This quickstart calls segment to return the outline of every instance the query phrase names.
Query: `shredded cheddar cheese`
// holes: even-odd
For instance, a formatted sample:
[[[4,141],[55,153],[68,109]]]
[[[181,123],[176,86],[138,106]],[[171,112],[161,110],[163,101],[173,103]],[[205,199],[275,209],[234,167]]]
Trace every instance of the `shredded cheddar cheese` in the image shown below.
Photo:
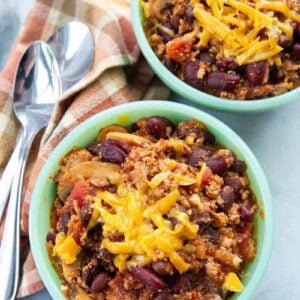
[[[266,60],[271,64],[281,65],[279,54],[282,49],[278,44],[281,33],[291,38],[293,31],[291,21],[300,22],[300,15],[296,13],[288,7],[284,1],[251,0],[236,1],[238,0],[216,0],[218,1],[206,0],[207,6],[202,5],[201,0],[192,0],[191,3],[194,7],[194,14],[196,21],[193,31],[186,34],[189,38],[194,36],[200,39],[198,46],[202,48],[208,47],[208,43],[216,39],[222,44],[222,56],[234,56],[239,65]],[[278,12],[285,16],[285,20],[279,20],[276,14]],[[264,36],[260,35],[262,30],[264,30]]]
[[[98,193],[95,200],[94,209],[98,211],[103,223],[103,232],[104,238],[101,245],[112,253],[116,255],[114,262],[116,266],[119,270],[123,270],[129,267],[137,264],[144,265],[158,258],[168,257],[177,270],[181,273],[185,272],[189,269],[190,265],[179,255],[177,251],[183,248],[184,240],[196,238],[198,226],[190,222],[189,217],[186,213],[174,209],[176,203],[180,198],[179,190],[175,189],[158,201],[151,205],[145,203],[143,194],[138,191],[134,192],[128,191],[123,197],[106,191]],[[116,231],[120,232],[124,234],[124,241],[120,242],[114,242],[109,239],[109,235]],[[163,217],[168,213],[178,220],[178,224],[174,228],[170,221]],[[161,173],[153,178],[152,182],[164,177]],[[106,208],[108,204],[112,209]]]

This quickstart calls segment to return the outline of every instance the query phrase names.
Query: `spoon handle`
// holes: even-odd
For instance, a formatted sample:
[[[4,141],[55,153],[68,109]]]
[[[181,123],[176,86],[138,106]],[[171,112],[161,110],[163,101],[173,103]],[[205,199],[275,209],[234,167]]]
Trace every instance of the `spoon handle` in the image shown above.
[[[0,182],[0,189],[1,193],[0,198],[0,222],[1,222],[9,196],[13,179],[14,171],[16,167],[18,158],[17,154],[18,156],[22,142],[20,138],[10,158],[2,175]]]
[[[30,148],[36,132],[33,130],[23,130],[19,150],[16,155],[17,161],[14,171],[9,201],[7,214],[1,246],[0,253],[0,271],[1,277],[0,300],[14,300],[17,292],[19,275],[20,245],[20,222],[21,200],[22,185],[26,163]]]

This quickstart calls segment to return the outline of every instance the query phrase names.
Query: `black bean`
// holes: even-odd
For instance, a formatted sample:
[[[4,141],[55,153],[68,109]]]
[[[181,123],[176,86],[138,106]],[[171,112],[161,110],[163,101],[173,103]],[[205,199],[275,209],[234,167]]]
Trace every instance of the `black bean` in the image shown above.
[[[243,185],[241,183],[240,179],[236,177],[226,177],[224,181],[226,185],[231,187],[235,193],[235,194],[239,194],[242,189],[243,189]]]
[[[198,147],[193,149],[188,158],[188,164],[196,167],[200,165],[200,163],[204,162],[212,155],[212,151],[209,149],[201,147],[202,148]]]
[[[99,267],[98,260],[95,265],[88,265],[87,267],[83,268],[83,270],[81,275],[82,279],[87,286],[90,286],[92,283],[95,277],[96,277],[100,270],[100,265]]]
[[[101,224],[97,224],[96,226],[88,231],[88,237],[91,241],[95,243],[100,241],[102,237],[102,228]]]
[[[196,139],[203,139],[203,144],[213,144],[215,140],[215,137],[201,126],[200,127],[197,123],[196,125],[192,125],[188,127],[184,126],[183,127],[179,126],[176,131],[175,134],[178,138],[183,139],[185,139],[187,136],[192,135],[196,137]]]
[[[231,70],[236,70],[238,66],[236,62],[234,57],[230,56],[228,57],[223,57],[217,61],[216,66],[217,64],[218,69],[224,72]]]
[[[213,56],[211,55],[210,54],[208,51],[201,51],[199,55],[199,60],[204,62],[208,64],[212,64],[215,60]]]
[[[64,213],[60,216],[59,223],[59,231],[66,233],[67,233],[68,229],[68,224],[70,220],[70,213],[66,213],[68,212]]]
[[[151,269],[144,267],[138,266],[133,269],[133,272],[138,279],[147,286],[154,291],[161,291],[166,285],[166,283],[152,271],[151,270]]]
[[[220,195],[221,199],[222,199],[222,203],[221,205],[224,210],[227,211],[229,210],[234,202],[235,198],[235,194],[233,188],[229,186],[225,186],[222,191]]]
[[[240,174],[242,174],[246,171],[247,167],[246,163],[245,162],[241,160],[235,159],[231,167],[231,170]]]
[[[239,83],[241,78],[240,75],[236,74],[229,74],[222,72],[217,71],[209,73],[209,74],[207,78],[207,85],[212,89],[214,89],[218,91],[229,91],[233,90],[235,86]]]
[[[177,73],[176,72],[178,69],[180,65],[179,63],[171,59],[166,56],[165,55],[162,61],[165,66],[173,73]]]
[[[173,293],[179,293],[183,291],[187,291],[191,289],[192,287],[190,278],[189,274],[184,274],[182,275],[178,275],[178,277],[170,285],[170,287]]]
[[[157,116],[151,116],[147,121],[147,125],[150,133],[158,139],[161,138],[165,138],[172,133],[172,125],[169,120],[168,120],[165,118]]]
[[[115,272],[116,270],[115,266],[114,265],[114,255],[107,250],[108,249],[102,248],[101,248],[97,256],[99,257],[101,267],[103,267],[106,271],[111,272]]]
[[[185,14],[184,19],[189,25],[193,25],[194,21],[195,21],[195,17],[193,12],[194,8],[193,6],[189,4],[189,6],[188,4],[186,10]]]
[[[267,83],[269,79],[269,67],[268,63],[264,62],[256,62],[258,63],[253,63],[246,65],[246,76],[250,84],[254,86],[262,85]]]
[[[294,59],[299,60],[300,58],[300,43],[295,43],[292,48],[292,56]]]
[[[100,145],[100,143],[96,142],[94,142],[92,143],[87,146],[87,150],[92,154],[95,155],[99,155],[100,153],[99,149]]]
[[[273,84],[276,84],[280,82],[280,80],[281,82],[284,76],[284,73],[283,68],[278,67],[274,66],[272,66],[270,70],[269,78],[269,82]]]
[[[102,272],[96,276],[92,282],[91,286],[90,287],[91,292],[96,293],[98,293],[104,291],[108,286],[109,280],[110,282],[110,277],[108,273],[104,272]]]
[[[219,242],[220,238],[220,234],[218,230],[210,226],[206,229],[205,233],[207,234],[207,235],[210,241],[214,243],[215,244],[217,244]]]
[[[278,42],[279,46],[281,46],[283,48],[287,48],[291,46],[293,42],[293,39],[287,36],[282,34],[282,35],[279,36],[279,40]]]
[[[159,28],[158,27],[157,32],[162,38],[164,42],[167,42],[171,40],[172,39],[172,35],[171,37],[166,29],[166,32],[163,28]],[[172,25],[170,25],[172,24],[168,22],[164,22],[160,24],[162,25],[161,26],[166,28],[170,30],[174,33],[174,29]]]
[[[133,123],[131,127],[131,131],[134,132],[138,131],[140,129],[136,122],[134,123]]]
[[[169,292],[166,290],[161,291],[163,292],[155,293],[151,298],[151,300],[168,300],[169,298]]]
[[[56,238],[56,234],[52,228],[48,233],[46,239],[47,242],[53,244],[54,246]]]
[[[222,175],[226,170],[227,172],[228,167],[226,163],[225,157],[217,155],[215,155],[211,157],[206,161],[206,165],[211,169],[213,173],[220,175]]]
[[[166,276],[174,273],[174,268],[172,264],[168,261],[162,260],[158,260],[154,262],[153,262],[151,266],[155,273],[159,274],[160,275]]]
[[[93,211],[93,210],[90,204],[88,203],[84,203],[81,208],[81,216],[80,214],[82,224],[86,227],[88,224],[92,215]]]
[[[294,38],[296,41],[300,41],[300,23],[297,23],[297,24],[294,30]]]
[[[203,79],[199,78],[197,74],[198,74],[199,69],[200,65],[200,61],[198,60],[193,60],[195,61],[190,61],[185,63],[183,66],[183,75],[184,81],[193,87],[200,90],[204,88],[205,87],[205,83]]]
[[[195,224],[200,225],[202,227],[204,227],[210,224],[212,220],[211,221],[211,217],[209,213],[204,211],[205,212],[201,212],[197,211],[198,212],[193,213],[191,217],[191,221]]]

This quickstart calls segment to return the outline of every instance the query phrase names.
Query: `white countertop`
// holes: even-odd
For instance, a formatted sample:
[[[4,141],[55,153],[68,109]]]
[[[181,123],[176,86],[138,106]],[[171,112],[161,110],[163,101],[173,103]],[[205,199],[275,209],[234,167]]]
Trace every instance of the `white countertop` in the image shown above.
[[[300,92],[299,90],[299,100],[273,111],[257,114],[231,114],[205,110],[223,121],[240,135],[256,155],[266,174],[272,191],[275,214],[275,236],[273,254],[269,267],[253,300],[281,300],[285,299],[294,300],[300,299],[300,260],[298,255],[300,244],[299,224],[300,220],[300,194],[299,189],[300,181]],[[14,18],[16,26],[22,23],[33,0],[0,0],[0,32],[6,26],[1,23],[1,15],[10,4],[17,9],[13,10],[19,17],[19,22]],[[10,49],[11,39],[6,38],[6,43],[0,43],[0,70],[2,60],[5,55],[5,49]],[[43,300],[52,299],[45,290],[40,293],[22,300]],[[172,99],[183,100],[173,94]]]

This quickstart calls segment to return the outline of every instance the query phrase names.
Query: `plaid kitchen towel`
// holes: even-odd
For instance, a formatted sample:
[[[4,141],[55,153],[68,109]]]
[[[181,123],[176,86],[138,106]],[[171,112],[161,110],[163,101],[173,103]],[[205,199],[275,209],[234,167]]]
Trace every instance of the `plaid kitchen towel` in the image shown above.
[[[14,147],[19,131],[19,127],[12,110],[12,84],[18,61],[30,42],[37,40],[47,40],[60,26],[69,21],[78,20],[88,25],[93,33],[95,44],[95,58],[92,70],[85,78],[70,90],[58,102],[49,125],[44,133],[35,141],[25,176],[21,224],[22,230],[22,274],[18,293],[19,297],[31,294],[42,289],[43,285],[37,271],[28,244],[28,213],[31,194],[39,171],[52,150],[69,131],[81,122],[94,114],[113,106],[139,99],[169,98],[169,91],[153,75],[152,71],[141,56],[132,29],[130,18],[129,0],[37,0],[34,4],[30,14],[15,43],[5,67],[0,73],[0,172],[2,171]],[[40,138],[42,138],[42,146],[40,147]]]

